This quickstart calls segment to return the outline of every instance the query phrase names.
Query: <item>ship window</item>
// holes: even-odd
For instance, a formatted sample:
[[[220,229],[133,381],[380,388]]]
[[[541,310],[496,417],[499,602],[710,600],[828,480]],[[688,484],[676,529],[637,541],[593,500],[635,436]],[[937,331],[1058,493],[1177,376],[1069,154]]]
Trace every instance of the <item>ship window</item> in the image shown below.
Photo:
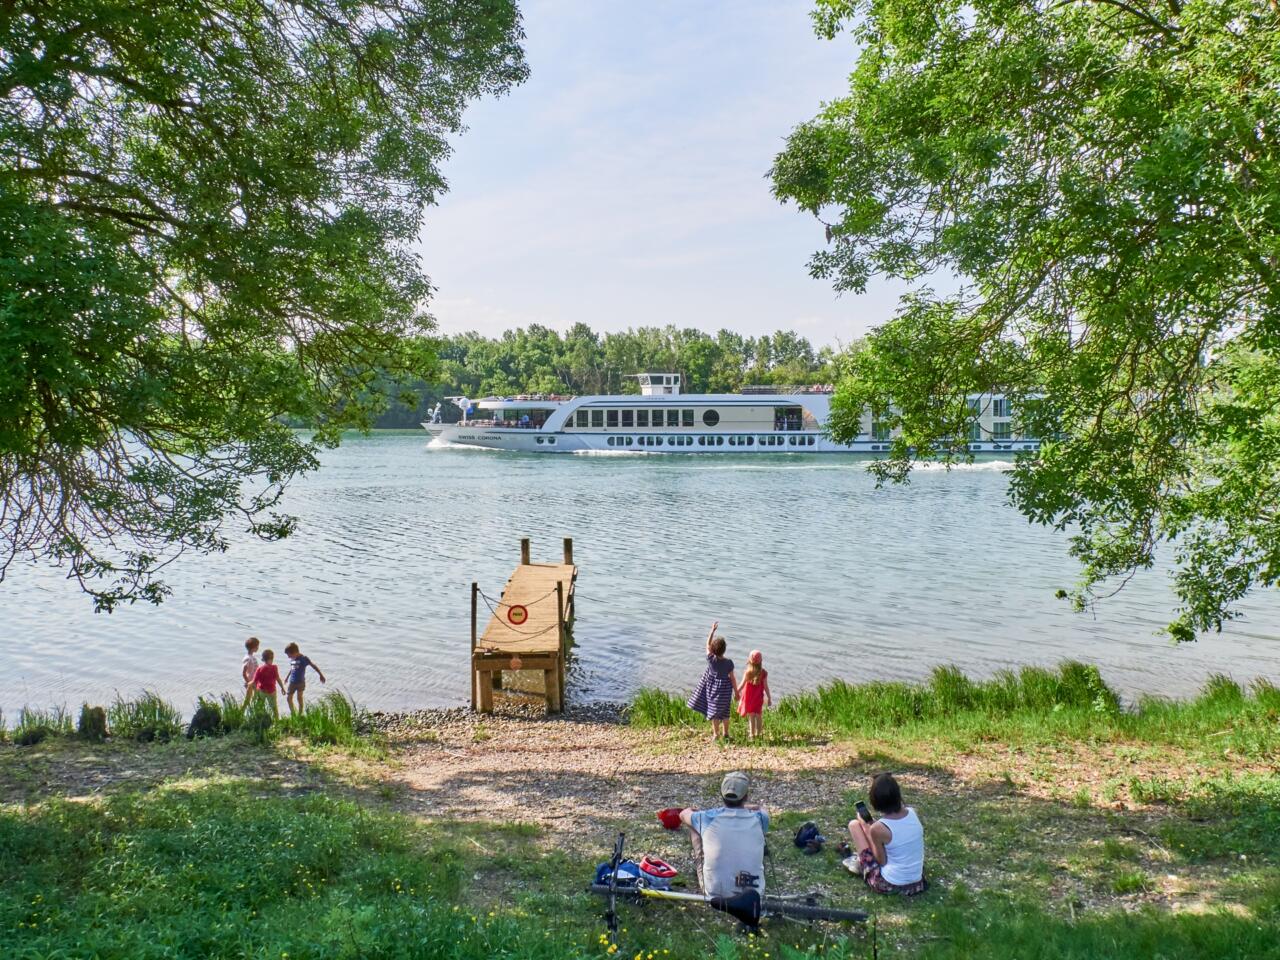
[[[604,411],[599,409],[590,410],[591,416],[591,426],[596,428],[603,427],[604,423]]]
[[[891,429],[889,425],[876,421],[872,423],[871,438],[876,441],[885,441],[890,439]]]
[[[540,445],[544,443],[544,438],[542,437],[538,437],[534,439],[536,439],[536,443]]]
[[[810,435],[807,439],[807,446],[814,446],[816,442],[816,438]]]
[[[576,413],[576,425],[579,427],[588,427],[588,411],[585,409],[579,409]]]
[[[1010,439],[1012,435],[1010,422],[1007,421],[993,424],[992,433],[993,440],[1006,440]]]
[[[669,427],[675,427],[679,426],[679,411],[675,409],[668,409],[666,412],[666,425]]]
[[[636,427],[649,427],[649,411],[644,409],[636,411]]]
[[[555,445],[556,441],[556,437],[550,437],[546,439],[548,445]]]
[[[993,416],[997,418],[1006,418],[1011,416],[1011,409],[1010,400],[1006,397],[998,397],[993,399],[992,406],[993,412]]]
[[[981,441],[983,438],[983,432],[981,422],[974,421],[969,424],[968,433],[968,441]]]
[[[628,409],[621,411],[621,424],[624,428],[628,428],[634,425],[633,419],[634,415],[633,411]]]
[[[683,409],[681,412],[681,425],[685,427],[694,427],[694,411],[691,409]]]
[[[705,410],[702,415],[702,422],[708,427],[713,427],[717,426],[720,420],[720,416],[716,410]]]
[[[607,427],[617,427],[619,424],[619,411],[615,410],[607,410]]]

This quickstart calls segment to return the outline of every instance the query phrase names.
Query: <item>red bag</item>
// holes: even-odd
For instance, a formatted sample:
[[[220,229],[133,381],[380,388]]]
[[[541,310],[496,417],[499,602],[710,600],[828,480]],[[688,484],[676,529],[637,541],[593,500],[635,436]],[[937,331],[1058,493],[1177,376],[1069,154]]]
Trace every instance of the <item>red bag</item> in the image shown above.
[[[675,830],[681,827],[680,815],[682,808],[667,808],[657,812],[657,817],[665,828],[671,830]]]

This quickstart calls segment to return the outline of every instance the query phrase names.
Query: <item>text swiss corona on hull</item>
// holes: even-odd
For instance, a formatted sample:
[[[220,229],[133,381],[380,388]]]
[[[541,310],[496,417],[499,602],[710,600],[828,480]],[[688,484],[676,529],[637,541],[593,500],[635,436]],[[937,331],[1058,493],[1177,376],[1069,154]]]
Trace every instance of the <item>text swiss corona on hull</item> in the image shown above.
[[[832,392],[831,387],[748,387],[736,394],[682,394],[680,374],[668,373],[638,373],[640,394],[583,396],[447,397],[447,401],[462,411],[462,420],[447,424],[441,404],[421,426],[433,437],[447,443],[501,450],[544,453],[617,452],[706,454],[715,453],[874,453],[888,450],[894,432],[864,411],[859,436],[850,443],[836,443],[824,433]],[[1034,451],[1040,441],[1020,435],[1009,399],[996,393],[970,396],[973,417],[966,442],[972,452]]]

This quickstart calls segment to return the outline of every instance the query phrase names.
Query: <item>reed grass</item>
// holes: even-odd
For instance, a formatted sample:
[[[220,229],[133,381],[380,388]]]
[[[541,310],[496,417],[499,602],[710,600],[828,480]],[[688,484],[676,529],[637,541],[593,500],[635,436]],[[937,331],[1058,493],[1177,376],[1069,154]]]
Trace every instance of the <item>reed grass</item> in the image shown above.
[[[765,716],[765,738],[779,740],[848,734],[878,737],[899,733],[927,736],[950,735],[1015,741],[1051,737],[1084,738],[1103,736],[1187,745],[1213,734],[1219,748],[1228,748],[1250,757],[1275,755],[1280,749],[1280,689],[1265,681],[1256,681],[1246,689],[1226,676],[1211,677],[1197,697],[1185,701],[1146,696],[1126,707],[1094,666],[1068,660],[1054,669],[1027,666],[1018,671],[1000,671],[988,680],[972,680],[954,666],[937,667],[924,682],[873,681],[857,684],[836,680],[810,692],[783,696]],[[630,722],[637,727],[705,727],[705,718],[686,707],[683,698],[649,687],[638,692],[631,704]]]
[[[167,741],[180,734],[183,726],[182,716],[177,709],[155,693],[147,691],[136,699],[126,700],[118,696],[108,709],[108,723],[112,736],[136,740],[140,742]]]
[[[33,746],[51,737],[59,737],[71,734],[73,730],[72,718],[62,706],[46,710],[24,707],[19,712],[17,721],[11,733],[11,740],[18,746]]]
[[[283,716],[278,724],[279,732],[297,736],[311,743],[349,746],[354,745],[360,740],[359,727],[361,710],[349,697],[337,692],[329,692],[307,706],[302,714]]]

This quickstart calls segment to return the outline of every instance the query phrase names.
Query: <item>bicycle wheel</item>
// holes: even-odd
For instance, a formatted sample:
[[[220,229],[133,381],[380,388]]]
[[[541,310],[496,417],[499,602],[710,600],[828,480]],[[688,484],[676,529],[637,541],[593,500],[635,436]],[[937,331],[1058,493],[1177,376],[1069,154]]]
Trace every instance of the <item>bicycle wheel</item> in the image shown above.
[[[802,904],[766,899],[763,905],[764,914],[772,914],[801,919],[811,919],[835,921],[864,922],[869,918],[865,911],[848,910],[818,905]]]

